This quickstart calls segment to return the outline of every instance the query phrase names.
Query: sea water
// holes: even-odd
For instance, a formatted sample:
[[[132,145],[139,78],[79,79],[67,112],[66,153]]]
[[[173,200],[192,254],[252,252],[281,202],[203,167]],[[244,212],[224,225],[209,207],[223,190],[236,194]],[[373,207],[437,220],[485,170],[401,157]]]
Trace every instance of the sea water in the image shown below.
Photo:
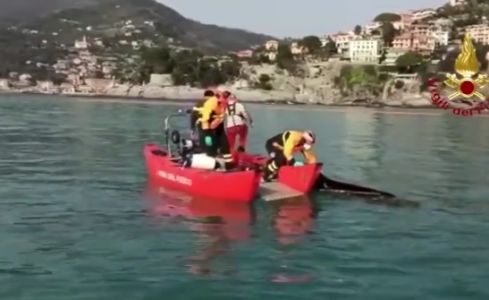
[[[176,110],[178,106],[149,103],[117,103],[76,99],[12,95],[0,98],[0,299],[70,300],[75,299],[373,299],[489,299],[489,172],[489,118],[463,118],[444,113],[423,115],[390,114],[361,109],[331,110],[300,107],[248,106],[256,122],[250,133],[249,149],[263,153],[265,139],[287,129],[313,129],[317,134],[316,154],[325,165],[326,174],[383,189],[421,204],[418,208],[378,205],[356,198],[319,194],[282,203],[257,202],[251,207],[224,208],[196,202],[187,196],[158,190],[158,195],[148,192],[142,148],[146,142],[163,142],[162,122],[165,115]],[[180,126],[189,123],[182,119]]]

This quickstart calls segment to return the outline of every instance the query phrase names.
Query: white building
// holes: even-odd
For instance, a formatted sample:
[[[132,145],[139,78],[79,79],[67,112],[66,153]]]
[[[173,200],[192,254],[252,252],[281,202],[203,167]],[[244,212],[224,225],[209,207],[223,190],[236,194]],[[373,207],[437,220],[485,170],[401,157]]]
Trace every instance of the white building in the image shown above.
[[[371,34],[374,30],[378,30],[382,25],[382,23],[380,22],[373,22],[366,25],[362,28],[362,31],[367,34]]]
[[[349,42],[349,55],[352,62],[361,63],[378,63],[383,49],[383,42],[378,39],[356,39]]]
[[[331,38],[335,43],[339,54],[345,55],[349,55],[349,47],[350,41],[352,41],[353,40],[355,36],[353,32],[348,32],[350,33],[338,33],[331,36]]]
[[[265,49],[268,51],[276,51],[278,50],[279,42],[275,40],[270,40],[265,43]]]
[[[300,55],[304,54],[306,49],[303,47],[298,44],[300,43],[295,42],[291,44],[290,49],[292,54],[295,55]]]
[[[447,46],[449,42],[449,32],[445,30],[439,30],[431,33],[431,34],[435,39],[436,40],[438,45],[440,45]]]
[[[465,32],[469,34],[476,42],[481,43],[485,45],[489,45],[489,26],[485,24],[476,24],[478,25],[473,25],[465,27]]]
[[[430,17],[436,15],[436,10],[432,9],[423,9],[421,10],[416,10],[411,12],[413,21],[422,20]]]
[[[277,56],[277,53],[275,52],[269,52],[266,54],[270,62],[271,61],[275,61]]]
[[[450,0],[449,3],[452,6],[460,6],[466,4],[466,0]]]
[[[434,38],[437,44],[440,45],[444,45],[444,46],[448,45],[449,39],[449,31],[438,26],[431,24],[418,24],[410,27],[410,33],[414,35],[415,36],[425,36]]]
[[[391,66],[395,66],[398,58],[407,52],[406,50],[400,49],[391,48],[387,50],[385,54],[385,60],[381,63],[384,65]]]
[[[78,49],[87,49],[89,45],[87,40],[86,37],[85,35],[81,41],[80,40],[76,40],[75,43],[75,48]]]

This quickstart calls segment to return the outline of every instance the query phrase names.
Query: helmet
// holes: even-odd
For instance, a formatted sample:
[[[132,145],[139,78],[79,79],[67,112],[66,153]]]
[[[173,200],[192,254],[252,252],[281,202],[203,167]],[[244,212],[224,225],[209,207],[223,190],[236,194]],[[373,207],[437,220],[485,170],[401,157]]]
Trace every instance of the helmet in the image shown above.
[[[316,136],[315,135],[312,131],[308,130],[303,133],[303,137],[306,141],[306,143],[310,144],[314,144],[316,140]]]
[[[226,90],[227,91],[224,91],[222,95],[223,95],[224,98],[227,98],[232,95],[231,94],[230,92]]]
[[[206,90],[204,93],[204,97],[211,97],[215,95],[215,93],[211,90]]]

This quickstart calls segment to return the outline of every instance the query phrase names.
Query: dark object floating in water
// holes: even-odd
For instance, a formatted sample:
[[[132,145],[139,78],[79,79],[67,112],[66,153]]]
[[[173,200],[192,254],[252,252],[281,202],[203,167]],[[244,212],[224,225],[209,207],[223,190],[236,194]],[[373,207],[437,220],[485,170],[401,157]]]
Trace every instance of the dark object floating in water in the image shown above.
[[[403,206],[418,207],[419,203],[415,201],[399,199],[394,195],[390,193],[349,183],[342,182],[326,177],[322,173],[316,182],[314,189],[318,191],[325,191],[343,195],[348,196],[356,196],[364,198],[370,203],[382,204],[396,206]]]

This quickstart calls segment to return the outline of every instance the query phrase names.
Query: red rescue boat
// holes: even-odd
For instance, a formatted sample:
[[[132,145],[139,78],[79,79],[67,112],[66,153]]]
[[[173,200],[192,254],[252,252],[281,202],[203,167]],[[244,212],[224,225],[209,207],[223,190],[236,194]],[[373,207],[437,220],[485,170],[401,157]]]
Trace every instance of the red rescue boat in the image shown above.
[[[191,139],[182,139],[178,130],[170,131],[169,121],[172,116],[187,116],[182,110],[175,114],[165,118],[165,134],[167,147],[163,147],[153,144],[144,145],[144,154],[149,182],[168,188],[185,192],[195,196],[216,200],[221,200],[231,202],[242,202],[247,203],[251,202],[259,196],[262,175],[260,171],[269,159],[265,156],[243,153],[236,153],[234,157],[239,166],[233,170],[225,171],[219,171],[212,168],[206,170],[184,166],[182,160],[182,150],[188,143],[192,144]],[[305,194],[311,191],[321,172],[322,163],[299,166],[285,166],[281,167],[276,181],[299,193]]]
[[[256,198],[261,178],[261,173],[257,170],[242,170],[221,172],[212,170],[203,170],[183,167],[181,163],[172,159],[168,152],[153,144],[149,144],[144,147],[144,153],[149,180],[152,184],[158,184],[168,188],[182,191],[197,196],[211,199],[238,202],[251,202]]]

